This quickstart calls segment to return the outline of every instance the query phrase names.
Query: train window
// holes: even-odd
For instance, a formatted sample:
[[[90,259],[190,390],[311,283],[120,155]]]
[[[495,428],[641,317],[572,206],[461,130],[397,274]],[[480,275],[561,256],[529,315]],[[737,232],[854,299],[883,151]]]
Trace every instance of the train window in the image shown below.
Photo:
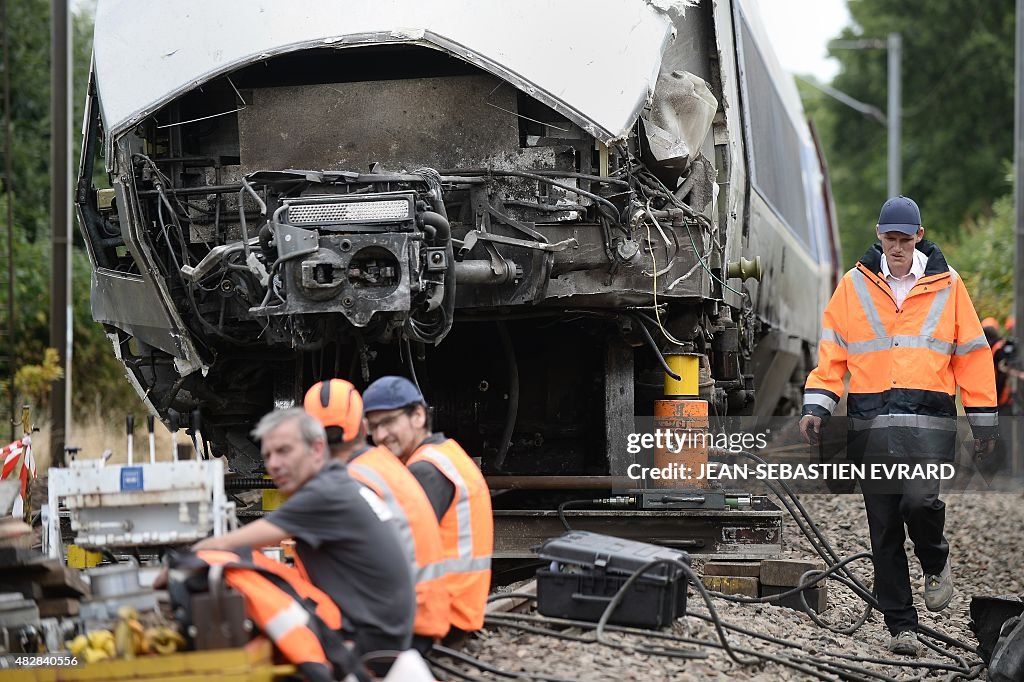
[[[811,243],[810,227],[806,209],[805,190],[801,167],[801,140],[776,84],[778,75],[770,70],[763,57],[746,18],[740,13],[742,64],[744,72],[744,98],[748,130],[748,144],[751,154],[751,183],[778,215],[807,245]]]

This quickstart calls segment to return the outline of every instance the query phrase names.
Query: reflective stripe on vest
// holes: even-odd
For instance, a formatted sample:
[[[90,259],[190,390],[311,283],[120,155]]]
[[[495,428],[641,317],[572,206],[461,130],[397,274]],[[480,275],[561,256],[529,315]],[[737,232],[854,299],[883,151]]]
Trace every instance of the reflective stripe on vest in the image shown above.
[[[292,603],[282,611],[279,612],[262,626],[267,635],[275,642],[283,638],[288,632],[297,627],[305,627],[309,622],[309,614],[299,603],[292,601]]]
[[[420,566],[416,557],[415,537],[408,517],[391,487],[380,473],[369,466],[363,465],[357,461],[349,463],[348,467],[351,474],[358,479],[365,478],[368,484],[375,486],[381,497],[391,510],[395,519],[400,539],[409,559],[416,583],[424,582],[438,579],[444,576],[446,570],[443,561],[438,561]]]
[[[444,580],[446,571],[444,546],[434,509],[419,482],[401,461],[389,451],[379,447],[363,452],[349,464],[349,470],[354,478],[365,484],[367,493],[379,495],[380,503],[389,508],[409,563],[416,593],[416,612],[413,627],[413,634],[432,639],[444,638],[450,627],[451,600],[448,587]]]
[[[455,508],[458,528],[457,551],[460,559],[472,559],[473,547],[473,534],[469,496],[469,488],[457,469],[445,455],[432,448],[427,448],[422,453],[423,457],[427,459],[444,472],[455,487]],[[446,563],[449,567],[449,572],[464,572],[471,569],[462,568],[459,564],[450,559]]]
[[[945,417],[911,414],[884,414],[871,419],[849,418],[849,428],[855,431],[894,427],[908,427],[923,428],[955,432],[957,428],[955,419],[951,417]]]
[[[830,413],[834,411],[838,403],[836,400],[827,395],[807,392],[804,396],[803,403],[821,406],[830,412]]]
[[[259,568],[254,565],[246,566],[243,558],[233,552],[200,550],[196,556],[211,567],[209,580],[217,582],[219,570],[224,570],[224,582],[241,593],[244,597],[248,616],[273,642],[289,662],[302,666],[304,672],[313,679],[331,680],[333,676],[329,672],[330,665],[323,644],[317,635],[310,627],[310,616],[307,610],[292,596],[259,572]]]
[[[869,284],[865,275],[858,270],[853,270],[852,279],[857,297],[872,329],[876,338],[886,338],[887,332],[879,314],[875,306],[869,290]]]
[[[821,334],[821,341],[829,341],[835,343],[840,347],[846,349],[848,346],[847,342],[843,336],[834,330],[829,328],[823,328]]]
[[[956,346],[953,354],[960,356],[965,355],[976,350],[988,347],[988,341],[986,336],[983,334],[973,339],[963,343],[958,343]]]
[[[933,301],[922,327],[920,334],[923,336],[930,337],[934,336],[941,317],[945,309],[953,288],[952,284],[941,290],[934,295]],[[955,283],[956,277],[956,272],[950,269],[951,282]]]
[[[254,551],[251,558],[253,563],[260,568],[271,572],[283,579],[304,599],[311,601],[316,605],[316,613],[327,626],[335,630],[342,630],[342,619],[340,609],[328,595],[312,584],[296,556],[297,567],[289,566],[264,555],[258,551]]]
[[[391,511],[403,550],[406,554],[411,566],[416,567],[414,537],[405,513],[387,482],[373,469],[356,461],[349,463],[348,468],[351,475],[358,479],[362,479],[371,486],[375,487],[378,494]]]
[[[969,412],[967,415],[969,423],[973,426],[996,426],[998,423],[998,413],[994,412],[982,412],[978,413],[974,412]]]
[[[445,583],[451,596],[450,622],[452,626],[468,631],[478,630],[483,626],[487,595],[490,583],[490,566],[493,547],[493,520],[489,490],[479,468],[453,440],[449,439],[439,444],[425,445],[417,449],[408,462],[429,461],[455,488],[452,500],[442,516],[440,527],[445,559]]]

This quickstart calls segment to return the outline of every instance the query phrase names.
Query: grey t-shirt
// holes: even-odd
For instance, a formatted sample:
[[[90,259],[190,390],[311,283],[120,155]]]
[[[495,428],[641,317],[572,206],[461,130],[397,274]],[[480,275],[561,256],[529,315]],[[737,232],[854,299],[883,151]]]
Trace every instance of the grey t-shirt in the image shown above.
[[[369,637],[381,648],[390,647],[401,651],[409,647],[416,605],[412,577],[393,525],[386,520],[387,509],[375,494],[350,477],[345,466],[332,460],[313,478],[264,519],[295,537],[297,552],[312,582],[331,597],[341,609],[344,632],[360,641]]]

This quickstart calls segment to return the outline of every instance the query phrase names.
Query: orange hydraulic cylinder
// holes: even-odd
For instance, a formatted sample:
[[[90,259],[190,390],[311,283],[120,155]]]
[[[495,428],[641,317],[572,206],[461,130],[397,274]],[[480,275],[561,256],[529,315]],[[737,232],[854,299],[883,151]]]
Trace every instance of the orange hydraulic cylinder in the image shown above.
[[[654,429],[671,431],[676,434],[671,447],[664,446],[654,450],[654,467],[662,468],[674,465],[679,474],[662,480],[660,486],[678,488],[708,488],[708,481],[702,474],[706,471],[709,449],[708,431],[709,427],[708,404],[705,400],[666,399],[655,401],[654,412]]]

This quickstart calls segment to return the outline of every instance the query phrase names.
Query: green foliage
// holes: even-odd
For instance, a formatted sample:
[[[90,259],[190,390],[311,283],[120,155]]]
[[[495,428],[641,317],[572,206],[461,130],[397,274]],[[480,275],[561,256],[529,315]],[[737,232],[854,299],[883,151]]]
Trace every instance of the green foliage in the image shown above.
[[[1008,196],[996,201],[992,215],[966,223],[959,237],[944,250],[947,260],[962,276],[972,296],[973,301],[980,318],[992,316],[1001,322],[1013,311],[1014,271],[1014,227],[1015,213],[1012,196]]]
[[[19,2],[6,2],[9,35],[12,133],[12,176],[4,191],[13,193],[13,207],[15,223],[22,237],[31,240],[49,234],[48,211],[49,207],[50,127],[50,62],[49,58],[50,38],[50,4],[48,0],[23,0]]]
[[[994,201],[1008,192],[1003,163],[1012,156],[1014,43],[1014,3],[1009,0],[976,3],[957,0],[849,0],[849,8],[854,24],[836,37],[847,41],[862,38],[884,40],[890,31],[903,35],[902,79],[903,99],[902,133],[903,193],[918,200],[929,236],[942,246],[959,233],[961,223],[974,216],[989,214]],[[850,267],[873,240],[873,227],[886,196],[887,131],[884,126],[843,104],[815,93],[804,101],[818,126],[829,162],[846,264]],[[841,61],[841,71],[831,85],[848,95],[886,111],[887,57],[885,49],[835,49],[830,52]]]
[[[64,376],[64,370],[59,363],[59,356],[57,350],[53,348],[46,348],[41,363],[25,365],[19,368],[15,376],[15,385],[17,391],[34,405],[41,407],[46,406],[52,383]]]
[[[12,199],[14,218],[15,328],[11,351],[16,369],[40,362],[49,346],[49,324],[51,252],[50,239],[50,3],[46,0],[24,0],[7,3],[11,54],[12,178],[0,194],[0,219],[6,219],[6,202]],[[93,410],[99,395],[105,408],[118,411],[138,403],[100,325],[92,320],[90,302],[90,266],[75,224],[72,228],[77,246],[72,251],[73,270],[74,342],[72,365],[73,404],[76,409]],[[86,9],[74,18],[73,29],[74,112],[72,120],[72,145],[77,159],[80,131],[91,54],[92,16]],[[23,395],[37,401],[37,395]]]

